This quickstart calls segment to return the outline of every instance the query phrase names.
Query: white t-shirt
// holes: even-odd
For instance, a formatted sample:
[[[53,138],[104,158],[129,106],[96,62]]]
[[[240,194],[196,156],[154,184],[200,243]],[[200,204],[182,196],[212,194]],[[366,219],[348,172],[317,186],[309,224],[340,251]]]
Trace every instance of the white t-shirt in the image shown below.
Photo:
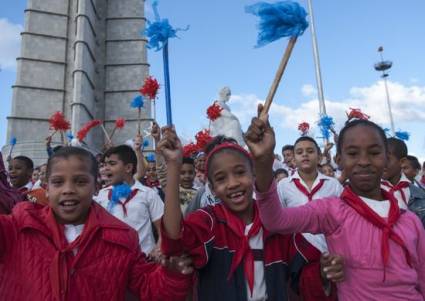
[[[334,178],[329,177],[319,172],[314,182],[311,190],[310,190],[305,182],[301,178],[297,170],[293,175],[280,181],[278,184],[278,192],[281,203],[285,207],[297,207],[308,203],[308,197],[298,189],[294,182],[294,179],[299,179],[301,184],[309,191],[314,189],[318,185],[321,180],[324,180],[324,184],[313,196],[313,200],[323,198],[335,196],[335,197],[339,197],[343,190],[342,185]],[[323,234],[317,234],[303,233],[304,238],[322,253],[328,250],[325,238]]]
[[[162,217],[164,210],[164,205],[158,194],[152,189],[146,186],[142,185],[139,181],[135,181],[135,183],[131,188],[132,190],[137,189],[138,191],[136,195],[126,204],[127,215],[125,215],[122,205],[116,204],[112,209],[110,213],[133,228],[138,232],[140,247],[144,253],[148,254],[155,248],[155,241],[152,230],[152,222],[158,221]],[[95,199],[100,205],[107,209],[109,204],[108,194],[112,187],[106,187],[100,191],[98,195]],[[124,203],[126,199],[122,199],[121,202]]]
[[[266,284],[265,280],[264,271],[264,261],[254,261],[254,278],[253,293],[251,297],[251,295],[248,283],[246,280],[247,297],[248,295],[247,301],[263,301],[267,300]],[[254,236],[249,239],[249,245],[251,249],[255,249],[262,250],[264,249],[263,240],[263,230],[264,229],[260,228],[259,232]],[[252,222],[251,224],[245,226],[245,236],[247,236],[252,226]]]
[[[65,224],[64,227],[64,234],[67,241],[70,244],[76,240],[81,234],[83,230],[84,226],[84,224],[79,225]],[[74,256],[77,254],[78,250],[76,249],[73,250]]]

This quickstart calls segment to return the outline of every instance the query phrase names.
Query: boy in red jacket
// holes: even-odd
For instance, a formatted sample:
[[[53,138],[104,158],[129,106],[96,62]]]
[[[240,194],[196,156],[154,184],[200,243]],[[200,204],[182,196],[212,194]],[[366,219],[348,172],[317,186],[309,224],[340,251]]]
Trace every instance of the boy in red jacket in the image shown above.
[[[182,258],[173,261],[174,265],[179,267],[179,271],[173,271],[152,263],[148,263],[139,246],[137,233],[128,226],[112,216],[98,204],[92,201],[98,170],[96,159],[88,152],[80,148],[64,147],[53,155],[49,160],[47,168],[49,207],[26,202],[16,206],[11,215],[0,215],[0,295],[2,300],[17,301],[30,300],[34,301],[73,300],[86,301],[124,300],[127,289],[144,300],[184,300],[191,284],[191,271],[186,259]]]

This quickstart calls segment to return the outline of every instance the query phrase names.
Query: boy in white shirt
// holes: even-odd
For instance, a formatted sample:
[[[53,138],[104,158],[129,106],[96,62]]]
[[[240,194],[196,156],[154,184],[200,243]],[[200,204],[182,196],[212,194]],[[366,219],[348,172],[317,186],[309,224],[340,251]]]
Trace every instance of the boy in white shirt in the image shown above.
[[[109,209],[110,213],[133,228],[138,232],[140,245],[143,252],[147,254],[152,254],[156,246],[152,227],[152,223],[160,234],[160,220],[163,214],[163,203],[158,194],[152,189],[143,185],[138,181],[134,180],[134,176],[137,166],[137,158],[135,153],[132,148],[126,145],[120,145],[107,150],[104,156],[105,168],[104,172],[108,179],[108,181],[111,185],[101,190],[95,200],[105,208]],[[131,186],[131,193],[126,197],[121,197],[118,204],[111,206],[113,188],[121,184],[126,184]]]

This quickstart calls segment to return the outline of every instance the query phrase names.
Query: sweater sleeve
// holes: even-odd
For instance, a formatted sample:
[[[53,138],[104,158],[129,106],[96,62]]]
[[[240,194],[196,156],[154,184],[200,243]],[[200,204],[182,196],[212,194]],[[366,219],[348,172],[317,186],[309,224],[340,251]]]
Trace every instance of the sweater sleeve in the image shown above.
[[[419,262],[416,268],[417,269],[419,286],[418,284],[418,287],[420,292],[425,299],[425,259],[423,255],[424,253],[425,255],[425,231],[419,219],[415,219],[416,221],[416,227],[418,234],[417,252],[418,256]]]
[[[191,257],[196,268],[201,268],[207,264],[209,256],[211,252],[214,241],[214,219],[208,209],[201,209],[192,213],[182,222],[181,235],[180,239],[174,240],[169,238],[163,229],[165,228],[161,226],[162,232],[161,248],[164,254],[171,255],[179,254],[182,252],[188,253]]]
[[[336,205],[335,200],[338,201],[338,199],[320,199],[310,202],[305,205],[297,207],[285,208],[281,205],[277,191],[275,182],[274,181],[269,190],[264,193],[256,192],[259,209],[260,217],[265,228],[270,231],[285,234],[304,232],[315,234],[321,233],[325,234],[330,234],[336,230],[339,225],[336,216],[336,211],[331,207]]]
[[[16,225],[14,221],[13,215],[0,215],[0,262],[2,262],[5,258],[8,253],[12,248],[14,242],[16,241],[17,237],[17,229]]]
[[[171,271],[155,263],[148,263],[144,254],[138,249],[134,253],[134,262],[130,265],[129,286],[130,290],[142,300],[160,301],[164,300],[179,301],[184,301],[192,286],[192,275],[184,275],[177,272]]]

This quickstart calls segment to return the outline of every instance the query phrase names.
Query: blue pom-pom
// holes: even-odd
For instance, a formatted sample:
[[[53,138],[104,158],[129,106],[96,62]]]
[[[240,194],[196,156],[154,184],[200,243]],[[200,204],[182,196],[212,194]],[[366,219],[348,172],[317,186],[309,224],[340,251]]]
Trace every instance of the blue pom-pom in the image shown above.
[[[155,156],[152,152],[150,155],[149,153],[146,157],[146,160],[149,162],[154,162],[156,161]]]
[[[155,22],[148,21],[148,25],[144,33],[148,37],[148,42],[147,47],[150,49],[154,49],[158,51],[163,48],[168,41],[168,39],[177,37],[176,33],[182,30],[186,30],[189,28],[183,29],[173,28],[169,23],[168,19],[161,19],[157,9],[158,1],[153,1],[152,6],[155,16]]]
[[[17,141],[16,137],[12,136],[10,140],[10,145],[12,146],[16,145]]]
[[[318,123],[318,125],[319,127],[323,138],[328,139],[330,138],[331,130],[335,124],[332,117],[325,115],[323,115],[320,119]]]
[[[121,201],[119,200],[123,198],[125,199],[130,195],[132,191],[130,186],[126,183],[122,183],[124,184],[115,185],[113,186],[112,191],[111,199],[108,205],[108,211],[110,212],[117,203]]]
[[[132,100],[131,105],[132,108],[139,108],[139,109],[143,107],[144,103],[144,99],[143,96],[139,95],[137,96]]]
[[[149,146],[150,142],[149,144],[149,140],[145,139],[144,138],[143,145],[144,148]]]
[[[261,47],[283,37],[297,37],[302,34],[308,26],[308,21],[306,20],[307,14],[304,8],[295,2],[289,1],[281,1],[283,2],[272,3],[260,2],[252,5],[246,6],[245,11],[259,17],[260,19],[258,26],[259,32],[256,47]]]
[[[408,141],[410,137],[410,133],[409,133],[406,131],[396,131],[395,133],[395,137],[401,140]]]
[[[74,140],[74,137],[72,133],[70,132],[68,132],[67,135],[66,134],[68,140],[71,141],[72,141],[73,138]]]

